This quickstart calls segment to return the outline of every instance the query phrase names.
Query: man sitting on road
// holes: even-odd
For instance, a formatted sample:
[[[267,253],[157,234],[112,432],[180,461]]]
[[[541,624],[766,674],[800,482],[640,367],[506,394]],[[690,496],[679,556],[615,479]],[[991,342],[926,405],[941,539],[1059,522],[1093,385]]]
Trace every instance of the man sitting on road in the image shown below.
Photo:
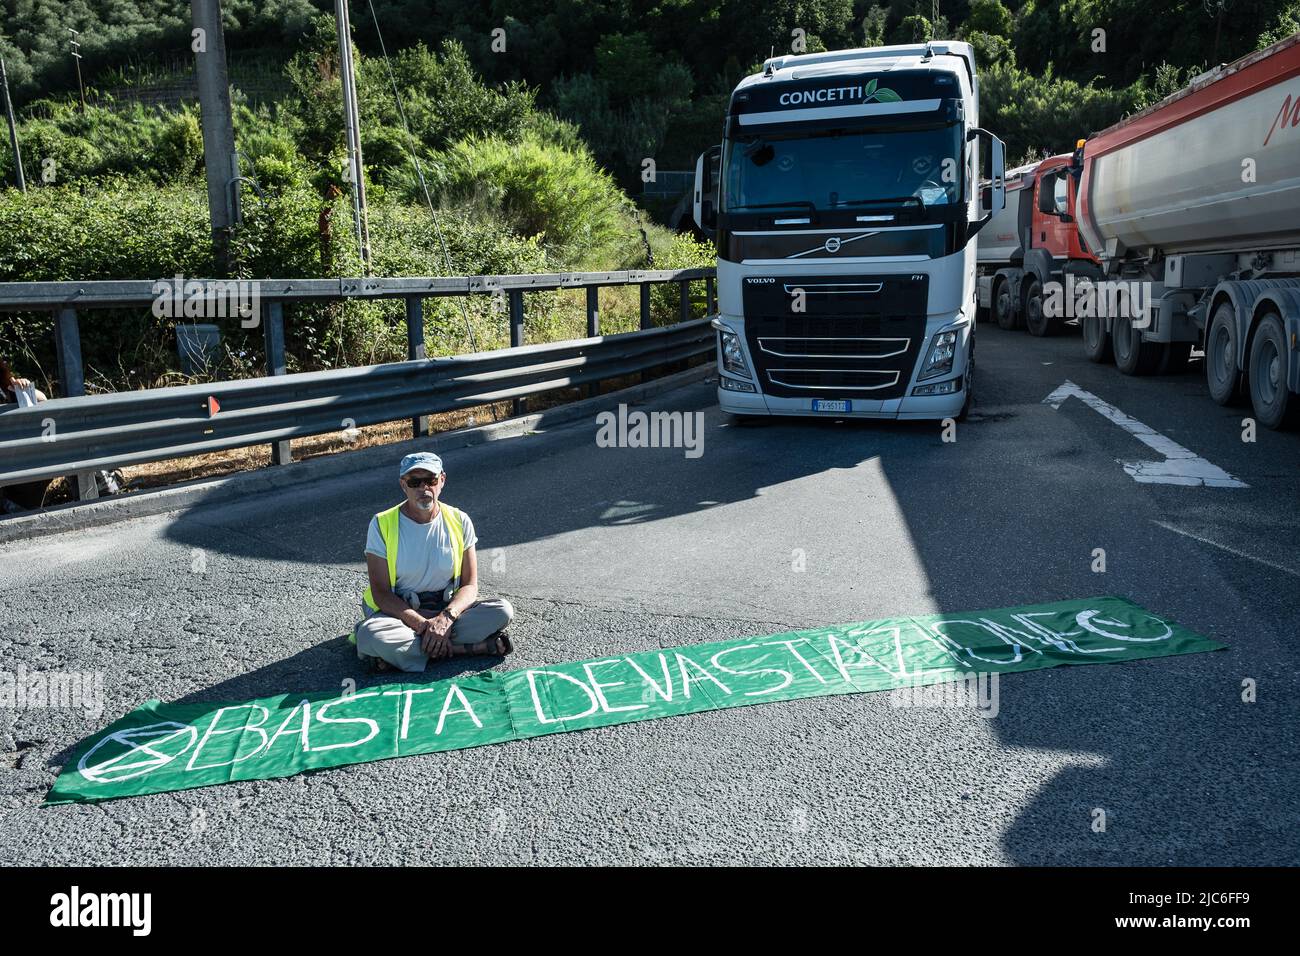
[[[507,655],[514,649],[505,629],[513,619],[513,607],[505,599],[478,600],[476,534],[469,516],[439,499],[447,478],[440,457],[423,451],[402,458],[398,478],[405,494],[405,501],[374,516],[370,523],[365,551],[370,584],[363,597],[364,620],[356,626],[354,637],[359,657],[372,660],[378,670],[424,671],[428,660],[471,654]]]

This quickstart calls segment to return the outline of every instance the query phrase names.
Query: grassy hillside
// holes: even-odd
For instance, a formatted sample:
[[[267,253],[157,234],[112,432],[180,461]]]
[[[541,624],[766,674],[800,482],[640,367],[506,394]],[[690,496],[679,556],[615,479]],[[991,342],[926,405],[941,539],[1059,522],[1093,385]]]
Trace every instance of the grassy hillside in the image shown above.
[[[392,62],[382,58],[369,2],[352,4],[376,272],[384,275],[491,273],[709,264],[710,250],[653,224],[634,201],[646,158],[663,170],[692,168],[695,154],[717,141],[727,92],[770,53],[955,37],[969,40],[978,51],[982,75],[982,123],[1004,137],[1012,161],[1071,148],[1075,140],[1178,88],[1208,64],[1234,58],[1300,28],[1300,0],[736,0],[495,0],[373,0]],[[14,191],[11,155],[0,151],[0,281],[211,275],[200,129],[190,73],[188,5],[165,0],[0,0],[0,40],[18,110],[30,192]],[[360,270],[348,203],[336,35],[329,0],[224,0],[238,143],[246,178],[245,221],[232,235],[233,272],[240,277],[356,275]],[[397,304],[304,308],[291,318],[289,345],[295,369],[397,358],[403,347]],[[154,317],[123,313],[86,323],[86,355],[92,384],[106,389],[154,384],[176,378],[171,331]],[[498,303],[438,301],[433,308],[429,347],[435,353],[504,342],[506,318]],[[48,383],[53,370],[48,315],[0,316],[0,352]],[[575,335],[581,328],[581,303],[553,293],[529,301],[531,336]],[[258,363],[258,342],[235,327],[219,374],[244,374]],[[90,108],[78,111],[67,27],[79,29]],[[635,294],[610,293],[610,323],[632,322]]]
[[[1166,84],[1300,30],[1300,0],[905,0],[558,0],[372,0],[389,51],[456,40],[489,85],[522,83],[537,91],[539,105],[577,124],[595,155],[624,185],[634,185],[643,157],[655,157],[660,168],[686,168],[699,150],[716,140],[721,103],[733,84],[772,51],[810,50],[944,37],[970,39],[991,71],[994,110],[984,121],[1004,134],[1012,155],[1067,148],[1090,122],[1109,122],[1167,88]],[[0,33],[18,103],[76,89],[66,27],[79,29],[87,81],[96,89],[121,88],[123,80],[152,75],[188,60],[188,5],[168,0],[0,0]],[[332,0],[224,0],[223,9],[236,80],[244,58],[284,62],[311,35],[314,14],[332,11]],[[352,3],[355,41],[364,54],[380,50],[368,1]],[[1017,103],[1025,97],[1045,102],[1060,122],[1042,133],[1029,126]]]

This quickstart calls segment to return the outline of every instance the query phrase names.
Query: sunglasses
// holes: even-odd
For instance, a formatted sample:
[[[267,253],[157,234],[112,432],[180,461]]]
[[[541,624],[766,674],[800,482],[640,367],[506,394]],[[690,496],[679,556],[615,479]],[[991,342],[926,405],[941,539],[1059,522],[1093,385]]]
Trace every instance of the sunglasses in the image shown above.
[[[415,489],[419,489],[427,486],[432,487],[436,485],[441,477],[441,475],[422,478],[416,477],[404,479],[408,487]]]

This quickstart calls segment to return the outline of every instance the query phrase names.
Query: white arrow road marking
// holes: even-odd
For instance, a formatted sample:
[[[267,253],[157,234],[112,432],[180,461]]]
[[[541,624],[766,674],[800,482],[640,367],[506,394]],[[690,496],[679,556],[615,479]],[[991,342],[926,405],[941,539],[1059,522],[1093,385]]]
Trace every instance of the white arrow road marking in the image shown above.
[[[1249,486],[1208,461],[1068,380],[1063,383],[1042,401],[1057,410],[1068,397],[1075,397],[1163,456],[1163,461],[1119,461],[1128,475],[1138,482],[1196,486],[1244,488]]]

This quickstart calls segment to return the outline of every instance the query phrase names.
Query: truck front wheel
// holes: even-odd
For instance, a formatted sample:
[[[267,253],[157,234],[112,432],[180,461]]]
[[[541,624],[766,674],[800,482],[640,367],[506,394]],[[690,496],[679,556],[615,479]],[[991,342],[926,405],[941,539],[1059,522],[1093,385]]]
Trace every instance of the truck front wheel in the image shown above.
[[[1247,382],[1256,419],[1267,428],[1274,429],[1295,425],[1300,415],[1300,400],[1290,393],[1287,382],[1286,367],[1287,350],[1284,329],[1280,316],[1275,312],[1269,312],[1261,319],[1250,349]]]
[[[1090,361],[1097,363],[1105,363],[1113,360],[1113,354],[1110,334],[1105,330],[1103,319],[1097,316],[1089,316],[1080,319],[1080,323],[1085,354]]]
[[[1237,397],[1241,378],[1236,365],[1235,317],[1233,306],[1228,302],[1224,302],[1214,311],[1206,338],[1205,362],[1208,391],[1215,402],[1221,405],[1228,405]]]
[[[1116,317],[1113,321],[1112,339],[1116,365],[1126,375],[1149,375],[1157,369],[1162,357],[1162,344],[1142,341],[1141,332],[1133,328],[1130,319],[1126,317]]]

